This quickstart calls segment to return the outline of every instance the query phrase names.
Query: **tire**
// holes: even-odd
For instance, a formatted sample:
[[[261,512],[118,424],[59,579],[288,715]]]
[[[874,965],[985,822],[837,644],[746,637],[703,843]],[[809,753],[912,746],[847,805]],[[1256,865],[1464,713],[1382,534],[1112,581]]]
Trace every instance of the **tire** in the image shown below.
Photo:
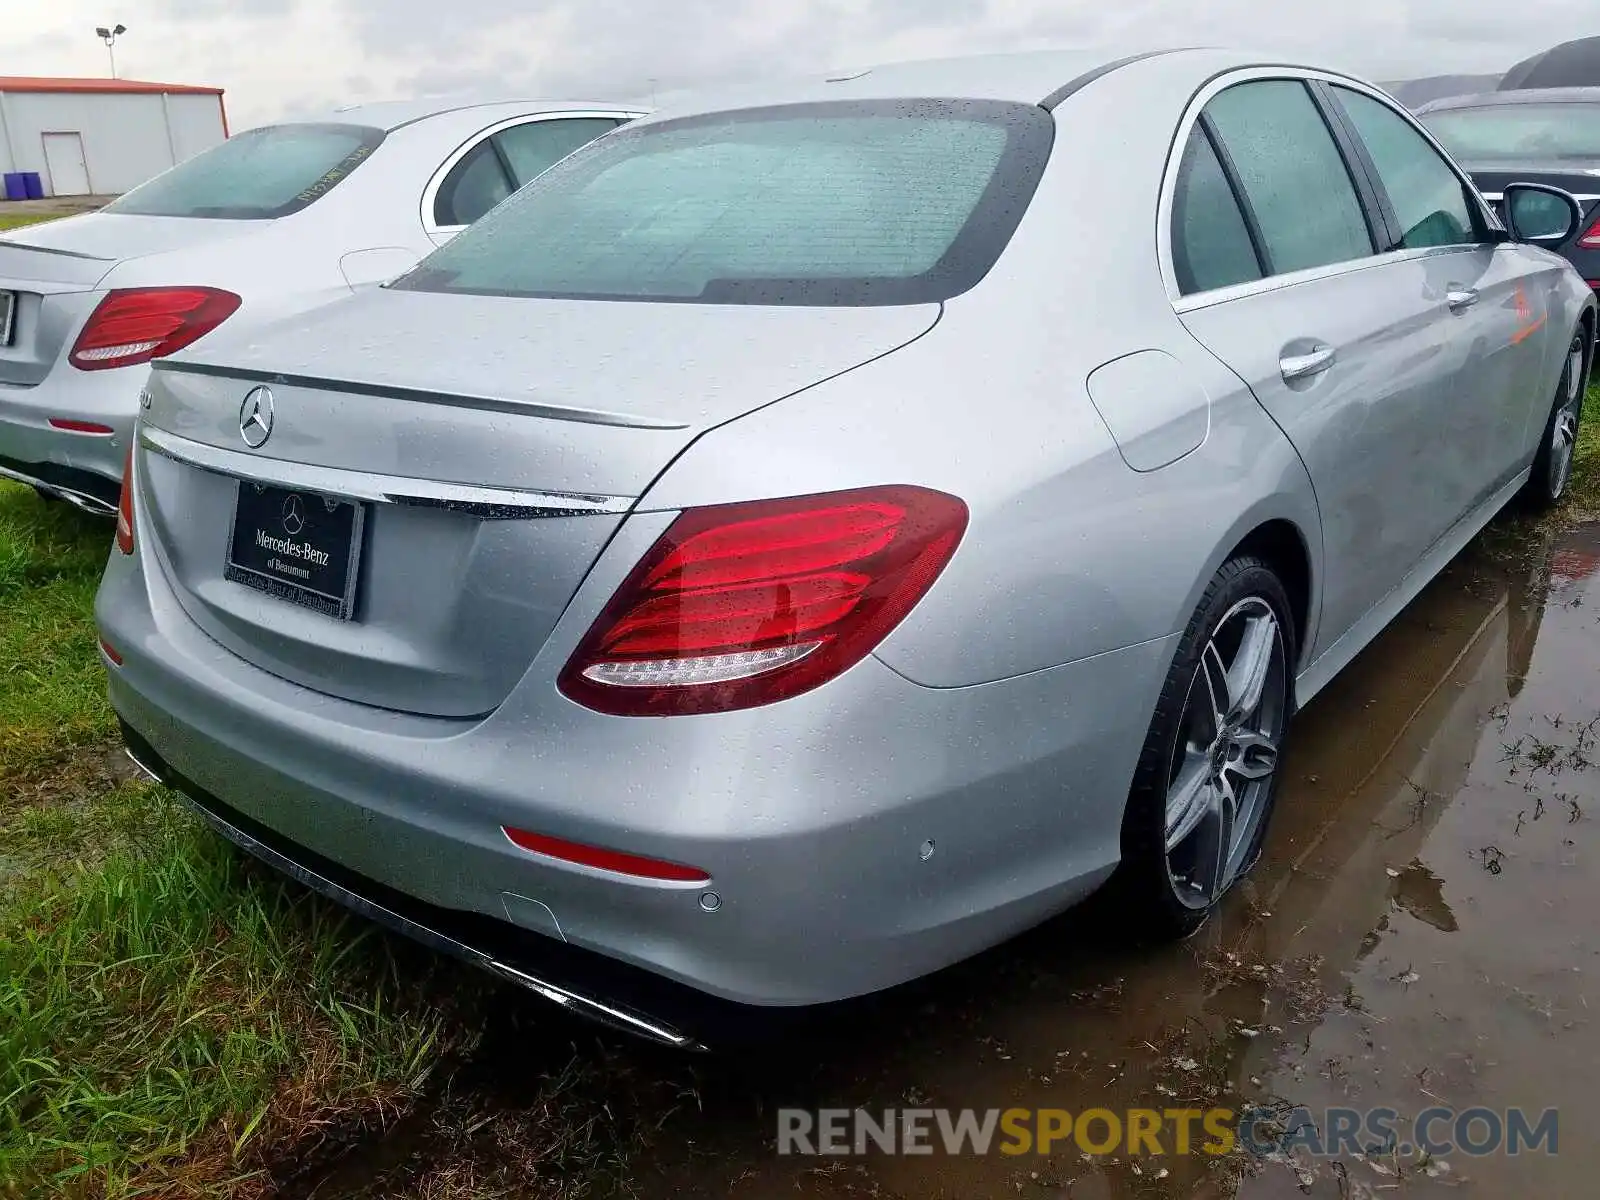
[[[1297,635],[1285,587],[1269,565],[1257,556],[1239,556],[1224,564],[1209,584],[1179,644],[1155,710],[1130,791],[1122,828],[1122,860],[1110,886],[1122,913],[1134,921],[1136,934],[1145,939],[1173,940],[1198,930],[1234,883],[1256,865],[1275,803],[1284,742],[1293,716],[1293,664],[1297,662]],[[1227,692],[1230,682],[1236,695],[1213,704],[1210,698]],[[1227,842],[1226,862],[1215,848]],[[1258,693],[1251,709],[1250,687]]]
[[[38,497],[44,502],[48,504],[56,504],[63,503],[58,495],[39,487],[35,486],[34,489]]]
[[[1525,509],[1540,513],[1553,508],[1564,497],[1571,475],[1572,465],[1585,397],[1591,348],[1586,334],[1581,326],[1573,332],[1550,413],[1542,433],[1530,476],[1519,497]]]

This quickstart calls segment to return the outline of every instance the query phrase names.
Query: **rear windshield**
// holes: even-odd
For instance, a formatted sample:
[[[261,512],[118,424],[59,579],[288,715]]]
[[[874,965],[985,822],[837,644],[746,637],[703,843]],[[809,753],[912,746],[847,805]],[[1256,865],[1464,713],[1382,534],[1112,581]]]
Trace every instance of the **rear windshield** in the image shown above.
[[[159,175],[108,205],[105,211],[154,216],[248,220],[278,218],[305,208],[330,190],[369,157],[386,136],[381,129],[345,124],[289,124],[259,128],[241,133]]]
[[[1547,159],[1600,159],[1600,105],[1576,103],[1514,104],[1445,110],[1421,115],[1420,120],[1459,159],[1475,161]]]
[[[1049,115],[1035,106],[968,99],[807,104],[723,113],[622,128],[557,164],[393,285],[408,290],[534,297],[808,306],[906,304],[942,300],[972,287],[991,268],[1026,209],[1049,153],[1054,126]]]

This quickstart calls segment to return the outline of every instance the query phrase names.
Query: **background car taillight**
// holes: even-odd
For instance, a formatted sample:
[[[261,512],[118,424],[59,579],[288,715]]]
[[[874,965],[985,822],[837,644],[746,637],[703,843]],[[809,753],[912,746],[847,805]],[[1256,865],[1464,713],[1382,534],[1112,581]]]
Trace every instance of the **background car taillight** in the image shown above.
[[[115,543],[117,550],[126,555],[132,555],[134,548],[133,469],[133,451],[131,443],[125,459],[117,512]]]
[[[801,497],[689,509],[674,521],[628,577],[572,656],[558,683],[565,696],[592,709],[616,715],[677,715],[726,711],[779,701],[825,683],[864,658],[921,599],[950,560],[967,526],[968,511],[961,499],[918,487],[894,485]]]
[[[1578,246],[1587,249],[1600,249],[1600,216],[1597,216],[1578,239]]]
[[[132,366],[174,353],[212,331],[240,307],[241,297],[228,291],[203,287],[165,287],[111,290],[97,306],[74,343],[68,359],[75,367],[87,371]]]

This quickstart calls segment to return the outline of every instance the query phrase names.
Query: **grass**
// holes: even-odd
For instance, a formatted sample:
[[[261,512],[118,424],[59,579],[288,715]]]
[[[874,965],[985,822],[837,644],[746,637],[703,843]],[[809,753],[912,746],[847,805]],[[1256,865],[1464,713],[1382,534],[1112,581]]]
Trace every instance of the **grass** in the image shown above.
[[[1600,518],[1600,383],[1590,388],[1585,401],[1584,421],[1581,425],[1568,500],[1569,506],[1590,518]]]
[[[464,1048],[463,1026],[423,994],[421,980],[392,970],[386,946],[337,909],[256,867],[211,835],[164,789],[130,780],[116,750],[90,612],[95,583],[109,547],[110,527],[7,483],[0,490],[0,775],[0,1195],[247,1195],[268,1189],[266,1168],[303,1152],[329,1127],[378,1127],[413,1101],[445,1054]]]
[[[109,530],[96,527],[67,505],[42,505],[30,491],[7,484],[0,507],[0,781],[36,776],[63,754],[109,739],[115,727],[103,698],[104,685],[92,622],[86,620],[110,543]]]
[[[56,219],[60,214],[44,213],[30,213],[8,214],[0,212],[0,232]]]

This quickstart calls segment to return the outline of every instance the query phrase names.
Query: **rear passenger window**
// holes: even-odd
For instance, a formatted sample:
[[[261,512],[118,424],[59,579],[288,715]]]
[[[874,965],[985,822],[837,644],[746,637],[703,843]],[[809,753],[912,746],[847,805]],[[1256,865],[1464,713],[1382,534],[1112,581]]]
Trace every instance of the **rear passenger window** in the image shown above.
[[[576,117],[535,120],[512,126],[480,142],[455,165],[439,188],[434,207],[435,225],[447,229],[469,225],[555,163],[588,142],[615,128],[621,121],[611,118]]]
[[[1215,96],[1205,110],[1228,156],[1260,232],[1270,273],[1283,273],[1367,257],[1375,252],[1358,195],[1344,158],[1304,83],[1292,80],[1265,80],[1236,85]]]
[[[1385,105],[1361,93],[1335,85],[1335,93],[1366,148],[1398,220],[1401,237],[1399,245],[1389,249],[1474,244],[1480,240],[1478,226],[1463,183],[1436,149],[1408,122]]]
[[[1262,270],[1238,203],[1205,130],[1196,125],[1189,137],[1177,177],[1173,215],[1173,263],[1180,291],[1185,294],[1214,289],[1261,278]]]
[[[618,122],[608,118],[570,118],[536,121],[513,127],[495,136],[515,178],[516,185],[520,187],[578,148],[614,128]]]
[[[506,171],[490,140],[486,139],[470,151],[452,170],[439,189],[435,203],[435,224],[445,228],[469,225],[510,195],[514,188]]]

